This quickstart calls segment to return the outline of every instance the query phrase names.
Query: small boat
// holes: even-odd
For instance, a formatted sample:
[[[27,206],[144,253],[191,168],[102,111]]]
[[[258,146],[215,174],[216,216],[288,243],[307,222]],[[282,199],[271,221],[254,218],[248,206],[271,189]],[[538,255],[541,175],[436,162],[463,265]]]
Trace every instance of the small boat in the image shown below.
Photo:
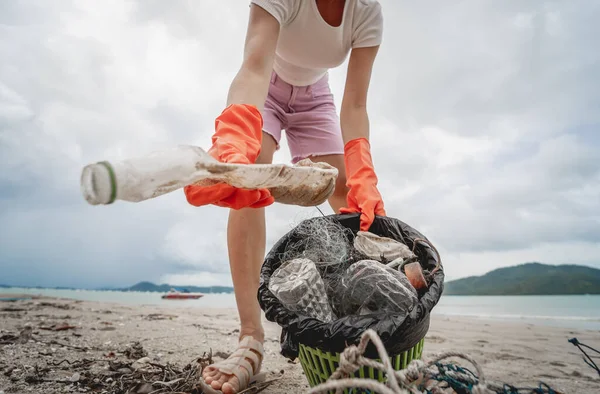
[[[191,293],[185,289],[181,290],[182,291],[171,288],[169,292],[161,296],[162,299],[198,299],[204,296],[203,294],[199,293]]]

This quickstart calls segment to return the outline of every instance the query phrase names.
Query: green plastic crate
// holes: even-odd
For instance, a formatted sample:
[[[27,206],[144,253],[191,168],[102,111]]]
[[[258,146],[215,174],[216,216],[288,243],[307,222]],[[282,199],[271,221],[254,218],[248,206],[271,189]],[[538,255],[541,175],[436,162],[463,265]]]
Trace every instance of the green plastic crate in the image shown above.
[[[326,381],[338,367],[340,357],[339,353],[326,352],[300,344],[299,347],[299,359],[310,386],[314,387]],[[394,369],[397,370],[405,369],[412,360],[421,359],[423,351],[425,338],[422,338],[415,346],[397,355],[390,356],[390,360]],[[368,378],[376,380],[380,382],[385,382],[386,378],[383,371],[376,370],[370,367],[362,367],[353,375],[358,378]],[[349,394],[357,392],[356,389],[346,389],[342,393]],[[333,394],[334,390],[329,392]],[[382,360],[375,360],[380,362]]]

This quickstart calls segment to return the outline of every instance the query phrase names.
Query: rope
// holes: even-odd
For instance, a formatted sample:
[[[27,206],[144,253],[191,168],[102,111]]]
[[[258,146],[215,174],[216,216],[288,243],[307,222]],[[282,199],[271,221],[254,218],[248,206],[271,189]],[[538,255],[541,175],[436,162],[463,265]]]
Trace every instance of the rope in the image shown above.
[[[579,348],[584,355],[583,358],[585,363],[597,371],[600,377],[600,369],[596,364],[594,361],[592,356],[588,355],[582,347],[585,347],[599,354],[600,354],[600,351],[597,350],[589,346],[579,342],[576,337],[568,340],[571,343],[575,346]]]
[[[471,394],[488,394],[493,393],[487,387],[483,371],[475,361],[468,355],[458,352],[447,352],[440,355],[428,363],[418,360],[414,360],[403,370],[395,372],[383,343],[374,330],[368,329],[362,336],[358,346],[353,345],[346,348],[340,356],[339,367],[326,382],[312,388],[308,394],[323,393],[334,390],[336,394],[341,394],[344,389],[360,388],[383,394],[430,394],[441,393],[441,387],[433,387],[426,392],[420,391],[415,384],[420,383],[426,383],[425,380],[434,380],[440,373],[433,368],[434,366],[443,367],[438,363],[444,359],[452,357],[463,358],[475,366],[479,379],[463,369],[448,370],[443,373],[448,379],[461,380],[469,383]],[[369,367],[386,372],[387,380],[385,384],[372,379],[350,378],[360,367]],[[381,362],[376,361],[363,357],[366,348],[370,341],[375,345]]]
[[[320,212],[323,217],[325,217],[325,215],[321,209],[317,206],[316,205],[316,209]]]
[[[386,350],[381,340],[374,330],[369,329],[364,332],[358,345],[352,345],[346,348],[340,355],[339,366],[327,381],[311,388],[308,394],[315,394],[333,391],[337,394],[342,394],[344,389],[364,389],[371,393],[390,394],[444,394],[448,388],[452,388],[458,394],[517,394],[522,393],[526,390],[533,394],[561,394],[542,382],[535,388],[518,388],[505,384],[490,382],[486,379],[483,371],[477,362],[469,355],[459,352],[445,352],[426,363],[421,360],[415,359],[404,369],[399,371],[394,370]],[[373,379],[367,379],[351,377],[360,367],[368,367],[386,372],[387,383],[379,382]],[[476,374],[466,368],[451,364],[442,364],[441,361],[450,358],[462,358],[474,366]],[[365,358],[363,354],[370,341],[375,345],[381,362]]]

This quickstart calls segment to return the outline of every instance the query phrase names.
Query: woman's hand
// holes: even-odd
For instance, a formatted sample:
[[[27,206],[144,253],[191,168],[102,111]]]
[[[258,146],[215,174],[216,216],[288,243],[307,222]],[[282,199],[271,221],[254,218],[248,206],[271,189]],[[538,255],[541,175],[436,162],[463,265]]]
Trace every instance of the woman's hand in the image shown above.
[[[256,106],[243,104],[232,104],[226,108],[216,120],[215,125],[215,132],[212,137],[212,146],[208,152],[215,160],[226,163],[251,164],[255,162],[259,154],[262,140],[262,117]],[[250,208],[261,208],[272,204],[275,200],[267,189],[251,190],[239,189],[225,183],[218,183],[210,186],[189,185],[184,187],[184,192],[188,201],[191,205],[198,206],[213,204],[217,206],[235,209]]]
[[[347,207],[340,209],[340,213],[361,213],[360,226],[360,231],[368,231],[376,215],[381,216],[386,216],[383,200],[377,188],[377,178],[374,170],[370,152],[370,145],[367,139],[363,138],[359,138],[349,141],[345,146],[345,163],[347,178],[347,185],[350,189],[347,196]]]

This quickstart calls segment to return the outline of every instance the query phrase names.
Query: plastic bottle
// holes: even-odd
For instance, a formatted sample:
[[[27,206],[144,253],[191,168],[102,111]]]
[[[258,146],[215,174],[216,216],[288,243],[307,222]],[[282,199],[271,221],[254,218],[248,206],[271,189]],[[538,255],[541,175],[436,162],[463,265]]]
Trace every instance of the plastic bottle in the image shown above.
[[[180,145],[173,148],[152,152],[147,155],[122,161],[110,162],[104,161],[87,165],[83,168],[80,181],[81,191],[86,201],[91,205],[110,204],[118,200],[138,202],[158,197],[191,184],[210,185],[219,182],[224,182],[239,188],[253,189],[266,188],[272,191],[275,200],[284,203],[299,205],[318,205],[327,199],[332,192],[338,172],[335,168],[322,163],[313,163],[308,160],[291,167],[283,164],[257,164],[247,165],[220,163],[200,147],[187,145]]]
[[[335,317],[327,296],[325,285],[314,262],[305,258],[297,258],[288,261],[281,265],[272,275],[269,282],[269,289],[289,310],[313,317],[324,322],[331,322]]]
[[[83,168],[81,176],[81,191],[87,202],[93,205],[110,204],[117,200],[137,202],[153,198],[183,187],[194,182],[194,178],[198,178],[196,163],[207,161],[211,157],[201,149],[193,146],[179,146],[174,148],[151,152],[147,155],[126,160],[111,162],[104,161],[88,165]]]

